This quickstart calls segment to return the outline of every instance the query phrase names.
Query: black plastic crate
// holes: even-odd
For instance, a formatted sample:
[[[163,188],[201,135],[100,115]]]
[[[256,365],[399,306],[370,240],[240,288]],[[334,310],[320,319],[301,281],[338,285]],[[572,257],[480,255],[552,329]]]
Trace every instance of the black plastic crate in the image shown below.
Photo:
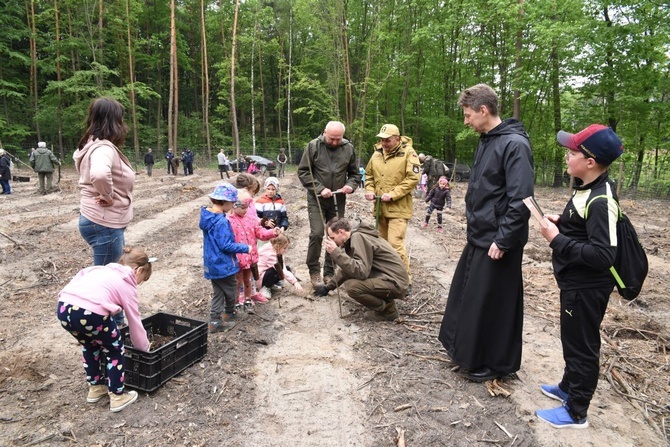
[[[151,392],[185,369],[203,358],[207,351],[207,323],[165,313],[158,313],[142,320],[143,326],[149,334],[175,337],[174,339],[154,351],[146,352],[131,347],[129,328],[125,327],[121,330],[125,345],[125,385],[140,390]]]

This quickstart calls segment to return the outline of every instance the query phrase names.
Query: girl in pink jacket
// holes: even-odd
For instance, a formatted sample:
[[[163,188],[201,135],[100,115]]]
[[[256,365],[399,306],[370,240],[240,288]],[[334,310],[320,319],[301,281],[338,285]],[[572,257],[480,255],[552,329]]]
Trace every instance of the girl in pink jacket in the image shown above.
[[[261,226],[254,209],[254,213],[247,213],[248,208],[253,202],[249,193],[244,189],[238,189],[238,199],[233,206],[233,209],[228,218],[235,235],[235,242],[248,245],[252,247],[251,253],[238,253],[237,256],[240,270],[237,275],[238,284],[243,284],[244,289],[242,294],[238,297],[238,303],[250,307],[253,301],[262,303],[266,303],[267,299],[258,293],[252,295],[252,268],[254,271],[254,280],[258,277],[257,268],[258,256],[257,241],[260,240],[266,241],[283,232],[282,228],[266,229]]]
[[[150,260],[142,250],[136,248],[124,247],[122,256],[117,263],[111,263],[104,266],[94,266],[83,269],[69,282],[59,294],[57,316],[65,330],[71,333],[82,346],[83,363],[89,388],[87,402],[93,403],[108,395],[110,399],[110,411],[115,412],[120,411],[135,401],[138,396],[136,391],[124,392],[124,343],[119,329],[112,316],[122,311],[126,313],[131,341],[135,348],[145,351],[149,351],[149,342],[140,317],[137,295],[137,286],[150,278],[152,271]]]

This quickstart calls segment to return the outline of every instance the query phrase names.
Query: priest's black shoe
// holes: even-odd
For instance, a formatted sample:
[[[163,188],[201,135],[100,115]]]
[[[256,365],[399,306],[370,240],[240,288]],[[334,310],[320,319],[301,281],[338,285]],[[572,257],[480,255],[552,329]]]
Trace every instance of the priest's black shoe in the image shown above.
[[[500,374],[487,367],[483,367],[471,370],[466,374],[466,378],[472,381],[477,382],[482,382],[499,378]]]

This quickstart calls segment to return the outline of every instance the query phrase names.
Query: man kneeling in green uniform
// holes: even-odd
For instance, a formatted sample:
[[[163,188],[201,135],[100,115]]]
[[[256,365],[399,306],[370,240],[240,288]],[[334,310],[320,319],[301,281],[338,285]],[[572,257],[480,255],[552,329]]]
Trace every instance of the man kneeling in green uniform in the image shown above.
[[[335,217],[327,223],[328,238],[325,242],[325,248],[338,269],[328,283],[313,292],[318,296],[326,296],[329,291],[343,285],[348,295],[371,311],[365,313],[366,318],[378,321],[392,321],[400,317],[394,300],[404,298],[409,279],[404,264],[396,251],[387,241],[380,237],[378,232],[372,225],[358,221],[350,222],[346,218]]]

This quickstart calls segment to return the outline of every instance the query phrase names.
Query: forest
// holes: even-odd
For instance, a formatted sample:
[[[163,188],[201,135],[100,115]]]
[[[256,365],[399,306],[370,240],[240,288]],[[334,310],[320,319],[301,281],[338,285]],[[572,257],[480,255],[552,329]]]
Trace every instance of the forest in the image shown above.
[[[87,108],[92,99],[103,95],[118,99],[126,106],[126,120],[130,129],[124,149],[137,163],[148,146],[161,155],[169,147],[194,150],[199,161],[208,163],[222,147],[232,155],[257,153],[272,158],[282,146],[292,155],[321,132],[328,119],[344,121],[347,135],[364,161],[370,154],[380,125],[392,122],[413,139],[416,150],[449,161],[470,161],[478,136],[464,126],[457,99],[461,90],[482,81],[492,86],[500,95],[502,117],[516,117],[525,124],[533,146],[538,184],[559,185],[562,181],[564,151],[554,143],[557,130],[578,131],[592,123],[608,124],[621,136],[625,147],[623,162],[629,185],[655,182],[667,190],[670,180],[664,178],[670,158],[670,4],[661,0],[353,0],[334,1],[310,0],[0,0],[0,144],[11,153],[24,158],[37,141],[45,141],[66,161],[82,136]]]

